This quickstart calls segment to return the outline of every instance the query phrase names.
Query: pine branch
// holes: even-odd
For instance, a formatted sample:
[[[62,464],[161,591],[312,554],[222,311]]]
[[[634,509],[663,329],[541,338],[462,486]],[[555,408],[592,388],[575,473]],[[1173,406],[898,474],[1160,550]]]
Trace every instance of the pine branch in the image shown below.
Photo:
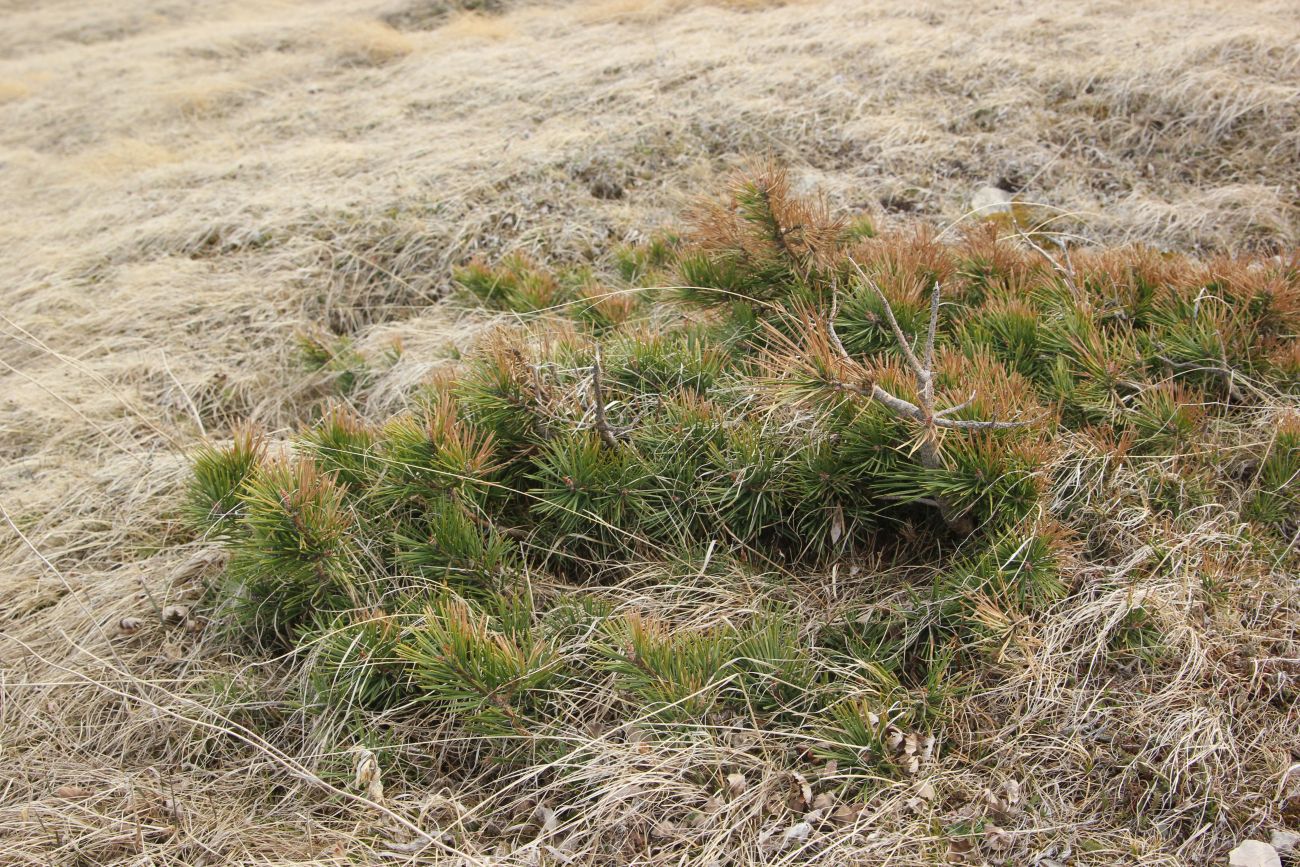
[[[952,414],[970,405],[974,396],[961,404],[936,412],[934,389],[934,364],[938,314],[941,298],[941,286],[937,280],[931,294],[930,311],[926,339],[922,352],[924,362],[919,359],[897,320],[887,297],[876,282],[871,279],[853,258],[848,259],[861,278],[878,296],[883,306],[883,311],[908,364],[915,375],[920,403],[916,404],[892,394],[876,383],[871,384],[870,395],[898,415],[916,421],[923,429],[918,455],[923,466],[929,469],[941,469],[943,462],[938,446],[938,429],[969,430],[999,430],[1020,428],[1034,422],[1038,418],[1021,421],[967,420],[947,418]],[[934,500],[949,527],[958,533],[967,534],[975,530],[970,518],[956,509],[946,498],[939,497]],[[839,305],[832,287],[832,312],[827,324],[829,342],[843,361],[852,365],[852,360],[835,330],[834,319]],[[867,389],[846,383],[836,383],[843,390],[866,395]]]

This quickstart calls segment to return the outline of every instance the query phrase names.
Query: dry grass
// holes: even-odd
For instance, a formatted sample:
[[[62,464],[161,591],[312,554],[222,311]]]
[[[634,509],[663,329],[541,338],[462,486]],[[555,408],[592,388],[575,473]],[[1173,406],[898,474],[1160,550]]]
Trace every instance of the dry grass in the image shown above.
[[[414,44],[411,39],[389,25],[379,21],[363,20],[339,23],[328,31],[326,38],[334,46],[338,59],[345,64],[380,65],[391,62],[406,56],[414,50]]]
[[[453,40],[459,43],[463,41],[472,41],[477,39],[500,40],[513,35],[516,31],[510,22],[499,17],[469,12],[453,15],[439,31],[440,37],[445,40]]]
[[[7,3],[0,44],[0,472],[0,863],[358,863],[411,836],[389,815],[353,798],[337,736],[301,716],[286,666],[235,658],[214,624],[165,625],[158,614],[170,604],[194,605],[217,562],[179,530],[175,513],[189,449],[247,419],[281,431],[299,422],[323,391],[293,360],[293,334],[322,321],[374,348],[400,336],[408,350],[360,409],[381,416],[484,324],[436,303],[454,261],[516,248],[559,259],[590,256],[662,224],[745,152],[776,151],[804,185],[824,187],[835,207],[902,213],[946,227],[961,219],[974,188],[999,182],[1072,217],[1071,228],[1089,242],[1141,241],[1182,250],[1291,250],[1300,229],[1300,13],[1291,2],[1205,2],[1190,16],[1182,3],[960,4],[898,0],[790,4],[561,4],[444,21],[423,2],[83,2]],[[1219,860],[1234,836],[1300,809],[1293,672],[1266,660],[1297,658],[1294,579],[1238,551],[1232,508],[1209,508],[1178,525],[1178,545],[1156,550],[1170,530],[1160,511],[1107,513],[1098,502],[1098,525],[1133,565],[1134,590],[1176,638],[1180,667],[1156,681],[1110,682],[1090,661],[1135,597],[1095,594],[1049,630],[1013,647],[1020,670],[971,705],[969,732],[982,732],[985,772],[937,767],[932,785],[960,802],[1020,779],[1034,803],[1008,855],[1013,863],[1176,864]],[[762,807],[786,772],[748,747],[757,734],[738,730],[715,742],[668,744],[648,756],[628,739],[594,735],[582,749],[592,797],[552,822],[546,780],[520,779],[514,788],[449,788],[443,779],[389,796],[394,814],[445,835],[419,858],[453,863],[606,863],[598,847],[637,832],[683,863],[749,863],[776,822]],[[903,783],[884,788],[861,823],[769,856],[773,863],[932,863],[946,852]],[[1093,794],[1155,774],[1188,806],[1180,821],[1159,828],[1113,825]],[[704,764],[743,774],[748,782],[697,833],[655,821],[662,805],[707,802],[690,773]],[[483,850],[470,831],[484,817],[533,829],[513,851]],[[1208,572],[1220,576],[1228,603],[1204,612],[1185,589]],[[405,32],[375,22],[403,11],[430,25]],[[630,586],[628,604],[668,605],[664,598]],[[753,603],[720,590],[709,610]],[[1254,811],[1252,827],[1217,820]],[[1081,445],[1078,473],[1097,471]],[[1281,700],[1283,724],[1260,708]]]
[[[30,92],[30,88],[24,83],[19,81],[4,80],[0,82],[0,103],[3,103],[19,99],[25,96]]]

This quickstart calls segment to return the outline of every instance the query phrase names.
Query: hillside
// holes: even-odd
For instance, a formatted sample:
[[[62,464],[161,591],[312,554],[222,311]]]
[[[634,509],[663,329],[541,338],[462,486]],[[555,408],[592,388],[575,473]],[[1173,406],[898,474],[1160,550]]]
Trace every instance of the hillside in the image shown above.
[[[1295,252],[1300,222],[1300,12],[1285,2],[1176,4],[624,2],[492,4],[468,13],[434,0],[399,2],[0,2],[0,770],[0,862],[20,864],[671,863],[1223,863],[1230,848],[1300,821],[1294,484],[1298,286]],[[491,431],[508,489],[572,491],[579,460],[674,430],[648,395],[655,363],[714,402],[727,425],[760,429],[750,445],[804,454],[796,436],[844,440],[811,410],[870,381],[921,401],[869,281],[837,295],[854,277],[846,255],[865,265],[910,335],[924,332],[930,281],[892,285],[882,274],[933,273],[945,287],[939,350],[949,407],[975,382],[988,398],[957,418],[1032,421],[1000,437],[1036,486],[985,500],[922,481],[905,431],[875,432],[908,459],[877,474],[895,501],[849,505],[815,489],[735,517],[726,537],[691,522],[716,512],[650,508],[608,514],[594,534],[568,520],[597,507],[493,502],[492,521],[541,550],[565,533],[583,533],[582,563],[529,555],[506,572],[524,575],[547,650],[565,661],[571,706],[533,705],[546,735],[508,709],[477,729],[455,701],[409,714],[405,680],[383,696],[333,695],[315,665],[328,644],[348,663],[354,643],[293,645],[302,624],[241,618],[222,532],[195,530],[192,461],[253,431],[269,460],[325,429],[400,444],[403,412],[471,439],[486,433],[484,404],[454,385],[492,377],[491,352],[517,352],[548,372],[539,418],[584,432],[550,466],[509,441],[511,415]],[[987,569],[949,505],[976,512],[983,533],[1014,499],[1001,573],[1031,538],[1053,562],[1043,592],[925,619],[916,605],[937,574]],[[780,275],[718,274],[750,241],[699,204],[726,200],[758,156],[785,168],[759,185],[812,205],[798,224],[808,245]],[[1045,325],[1031,355],[1008,353],[999,315],[1052,323],[1057,296],[1036,295],[1032,315],[979,288],[1000,281],[1079,290],[1120,285],[1121,326],[1099,296],[1086,333],[1105,335],[1095,359],[1064,326]],[[808,650],[810,708],[783,694],[759,711],[710,680],[762,640]],[[639,681],[634,657],[590,667],[583,629],[604,617],[604,646],[689,654],[708,676],[667,697]],[[761,319],[767,336],[724,358],[637,354],[636,342],[716,323],[742,330]],[[760,293],[782,311],[744,319],[720,299],[642,290],[683,285]],[[907,662],[885,672],[844,663],[854,641],[896,646]],[[593,423],[594,346],[607,353],[612,428]],[[906,726],[860,731],[871,701],[911,708]],[[1207,285],[1246,312],[1195,330]],[[860,767],[833,747],[858,733],[885,761]],[[1120,406],[1083,389],[1109,376],[1141,396]],[[358,501],[390,503],[387,482],[357,473]],[[472,629],[478,609],[450,607],[426,622]],[[385,593],[336,606],[389,614]],[[703,700],[688,727],[661,711]],[[991,353],[997,366],[963,367],[959,354]],[[908,643],[877,623],[901,611]],[[1053,353],[1078,365],[1058,374],[1038,363]],[[794,282],[809,291],[806,307],[784,301]]]

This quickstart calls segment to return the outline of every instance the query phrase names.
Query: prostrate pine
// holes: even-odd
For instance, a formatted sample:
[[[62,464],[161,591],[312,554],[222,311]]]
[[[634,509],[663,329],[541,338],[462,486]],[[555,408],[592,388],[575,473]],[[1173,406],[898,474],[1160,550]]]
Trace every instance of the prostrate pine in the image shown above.
[[[222,596],[256,639],[298,651],[318,708],[427,721],[453,732],[470,775],[544,755],[553,763],[585,736],[636,727],[647,737],[710,739],[729,726],[758,727],[789,755],[835,758],[854,791],[914,772],[973,683],[997,675],[1007,650],[1077,604],[1079,563],[1110,555],[1087,524],[1117,496],[1134,510],[1168,510],[1171,524],[1195,502],[1234,503],[1259,557],[1286,558],[1299,521],[1300,429],[1293,407],[1300,375],[1300,276],[1294,262],[1221,260],[1200,263],[1140,250],[1095,253],[1044,246],[1041,237],[984,224],[949,245],[923,231],[879,232],[866,221],[833,218],[824,202],[797,200],[779,168],[765,165],[739,179],[724,199],[699,206],[689,232],[615,250],[610,261],[553,272],[522,256],[464,266],[455,300],[510,319],[455,369],[425,384],[398,417],[369,420],[337,405],[294,439],[293,456],[274,457],[251,432],[197,454],[186,513],[198,529],[232,549]],[[1159,614],[1142,609],[1116,624],[1106,660],[1153,669],[1167,663]],[[711,598],[752,586],[764,595],[718,619],[698,612]],[[355,369],[342,345],[309,347],[315,363]],[[1108,481],[1130,466],[1128,487],[1111,491]],[[545,770],[563,785],[563,762]]]

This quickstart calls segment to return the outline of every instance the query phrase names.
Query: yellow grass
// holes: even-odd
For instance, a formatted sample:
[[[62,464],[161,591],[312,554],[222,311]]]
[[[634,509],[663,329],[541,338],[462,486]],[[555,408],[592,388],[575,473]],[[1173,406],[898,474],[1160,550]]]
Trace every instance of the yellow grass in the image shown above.
[[[558,258],[594,255],[664,224],[747,153],[772,152],[787,160],[800,186],[824,189],[834,208],[950,227],[963,219],[973,190],[1000,181],[1069,218],[1084,243],[1144,242],[1181,250],[1294,249],[1300,229],[1300,8],[1290,0],[1236,0],[1050,3],[828,0],[801,4],[559,3],[450,18],[434,33],[403,33],[378,19],[419,1],[48,2],[11,4],[0,27],[0,698],[0,863],[373,863],[390,819],[371,809],[329,800],[313,738],[297,729],[280,667],[230,658],[216,628],[164,626],[158,608],[194,604],[217,567],[209,544],[185,539],[174,515],[190,449],[248,419],[280,432],[296,424],[323,392],[293,361],[294,331],[324,322],[351,332],[365,350],[401,337],[408,350],[361,410],[381,416],[454,351],[466,349],[484,323],[436,303],[453,262],[518,249]],[[1078,814],[1057,801],[1043,844],[1098,840],[1092,863],[1176,864],[1217,851],[1213,826],[1187,845]],[[1144,710],[1155,727],[1175,717],[1187,723],[1170,750],[1227,764],[1256,748],[1252,733],[1234,728],[1232,709],[1171,693]],[[925,819],[905,812],[874,844],[880,863],[919,863]],[[429,792],[394,808],[454,830],[457,811],[473,808],[431,781]],[[1200,632],[1187,633],[1188,679],[1217,677]],[[1186,569],[1146,589],[1173,607],[1201,555],[1185,551]],[[607,742],[611,763],[647,785],[655,773]],[[1276,797],[1260,778],[1234,779],[1233,799]],[[592,173],[617,179],[623,198],[594,198]],[[279,747],[245,736],[239,719],[280,734]],[[1106,598],[1086,614],[1102,624],[1126,603]],[[1007,755],[1044,746],[1009,730]],[[1015,684],[1029,696],[1052,676],[1044,669]],[[1093,748],[1081,735],[1053,731],[1069,751]],[[1208,522],[1207,539],[1230,538],[1234,528]],[[543,863],[524,852],[493,863]],[[458,863],[489,863],[490,851]]]
[[[328,32],[327,38],[334,48],[339,59],[346,63],[357,63],[380,65],[397,60],[411,53],[415,46],[411,39],[392,27],[380,21],[361,20],[336,23]]]
[[[516,31],[512,23],[498,16],[486,15],[470,12],[453,15],[439,31],[441,39],[453,43],[476,39],[499,40],[513,35]]]
[[[96,175],[101,182],[107,177],[150,169],[177,160],[177,155],[168,149],[138,139],[121,138],[108,141],[81,154],[71,167],[77,175]]]
[[[19,99],[25,96],[30,92],[30,88],[22,82],[10,80],[0,80],[0,104]]]

